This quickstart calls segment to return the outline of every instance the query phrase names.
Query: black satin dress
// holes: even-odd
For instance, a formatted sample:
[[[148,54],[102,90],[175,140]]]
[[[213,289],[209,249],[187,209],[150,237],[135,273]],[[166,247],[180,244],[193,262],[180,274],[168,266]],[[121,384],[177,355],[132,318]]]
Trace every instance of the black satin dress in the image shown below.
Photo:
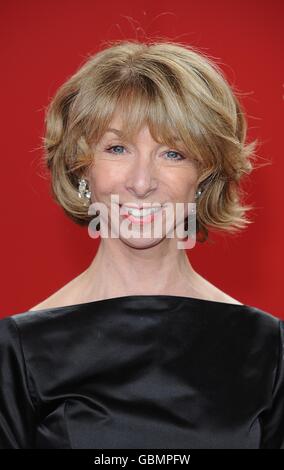
[[[179,296],[155,295],[131,295],[75,305],[23,312],[0,319],[0,448],[79,449],[238,449],[284,448],[284,321],[269,313],[252,306],[224,303]]]

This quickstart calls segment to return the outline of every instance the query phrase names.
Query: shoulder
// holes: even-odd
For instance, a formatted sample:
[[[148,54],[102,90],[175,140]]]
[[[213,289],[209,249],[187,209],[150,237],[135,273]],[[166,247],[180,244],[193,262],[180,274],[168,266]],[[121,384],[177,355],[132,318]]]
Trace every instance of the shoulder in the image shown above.
[[[275,331],[275,340],[273,343],[274,358],[273,367],[271,367],[272,373],[271,372],[272,377],[270,389],[270,399],[260,415],[260,419],[262,431],[261,437],[260,448],[284,449],[284,319],[279,319],[278,324],[278,335]]]
[[[252,320],[255,324],[256,330],[255,332],[257,335],[258,331],[263,331],[267,333],[272,332],[279,336],[279,330],[283,327],[284,323],[284,319],[282,319],[269,311],[253,305],[244,304],[243,306],[247,318]]]
[[[29,341],[34,343],[36,335],[40,339],[49,334],[48,332],[64,330],[66,331],[69,324],[71,329],[72,322],[77,321],[80,315],[76,315],[78,304],[72,304],[65,306],[57,306],[57,302],[53,307],[51,302],[43,302],[37,306],[41,308],[21,311],[4,317],[0,319],[0,329],[2,336],[8,337],[10,331],[10,337],[14,336],[18,334],[21,340],[25,342]]]
[[[53,308],[17,313],[0,319],[0,370],[6,367],[8,374],[11,369],[13,374],[17,374],[20,368],[24,374],[26,370],[32,381],[32,394],[34,382],[38,390],[50,383],[55,378],[61,380],[56,371],[64,370],[64,374],[77,374],[78,370],[75,365],[78,360],[78,351],[82,351],[85,361],[93,342],[94,329],[90,327],[91,316],[89,311],[85,316],[85,309],[78,310],[73,306],[69,308]]]
[[[29,309],[29,311],[34,311],[71,305],[80,303],[81,294],[82,290],[82,279],[85,272],[83,272],[64,285],[58,290],[48,297],[40,302]]]
[[[239,336],[239,340],[240,344],[247,343],[248,350],[252,352],[263,359],[263,363],[271,369],[271,371],[275,370],[275,364],[278,364],[279,360],[279,352],[284,346],[284,320],[268,311],[252,305],[245,305],[240,307],[244,311],[239,315],[240,317],[236,322],[237,327],[236,330]]]
[[[17,325],[15,321],[13,321],[13,315],[11,316],[7,316],[3,318],[0,319],[0,342],[1,352],[3,353],[4,348],[9,346],[14,343],[14,344],[19,342],[19,338]]]
[[[52,351],[51,357],[55,360],[55,363],[65,356],[66,350],[71,354],[75,343],[69,340],[70,338],[78,335],[80,337],[86,334],[86,324],[83,310],[78,315],[78,311],[73,306],[69,308],[55,308],[43,309],[36,311],[26,311],[14,314],[0,319],[0,357],[4,350],[6,355],[16,354],[20,357],[23,356],[27,364],[32,368],[43,361],[48,361],[49,355]]]
[[[0,366],[1,374],[0,401],[1,406],[0,433],[0,448],[6,449],[13,448],[33,448],[34,444],[33,439],[34,435],[32,431],[36,428],[37,404],[36,392],[33,388],[30,371],[27,373],[27,365],[22,340],[16,323],[10,315],[0,319]]]
[[[194,270],[194,282],[193,287],[196,292],[197,296],[202,298],[205,300],[209,300],[215,302],[221,302],[231,304],[243,305],[243,303],[229,295],[223,291],[214,284],[210,282],[203,276]]]

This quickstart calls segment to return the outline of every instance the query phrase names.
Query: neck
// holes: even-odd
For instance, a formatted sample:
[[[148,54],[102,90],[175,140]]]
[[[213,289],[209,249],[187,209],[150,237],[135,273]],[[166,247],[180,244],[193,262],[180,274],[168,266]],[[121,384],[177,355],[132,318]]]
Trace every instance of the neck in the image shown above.
[[[193,269],[185,251],[176,247],[176,239],[166,239],[152,247],[146,248],[134,248],[126,244],[119,239],[101,239],[99,248],[91,264],[84,273],[84,290],[87,297],[100,299],[130,295],[193,295],[198,294],[198,275]]]

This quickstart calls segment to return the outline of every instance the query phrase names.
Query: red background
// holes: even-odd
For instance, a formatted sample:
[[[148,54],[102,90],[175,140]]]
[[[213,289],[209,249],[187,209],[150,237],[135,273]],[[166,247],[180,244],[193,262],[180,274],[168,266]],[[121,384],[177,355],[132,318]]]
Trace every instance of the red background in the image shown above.
[[[87,229],[75,225],[51,199],[48,181],[43,178],[40,163],[42,152],[40,148],[44,125],[44,108],[57,89],[84,61],[88,53],[96,53],[103,41],[113,39],[141,39],[159,37],[185,42],[201,48],[220,62],[228,80],[248,95],[241,99],[248,115],[249,139],[259,138],[262,144],[257,153],[273,164],[257,170],[249,177],[246,187],[249,192],[248,203],[255,203],[254,223],[238,236],[212,236],[213,244],[198,245],[187,253],[195,269],[204,277],[230,295],[245,303],[264,309],[284,319],[282,276],[283,260],[282,236],[283,153],[282,148],[283,126],[283,15],[284,3],[280,0],[266,2],[237,0],[161,1],[138,0],[134,2],[123,0],[114,3],[88,0],[1,1],[1,88],[1,213],[2,217],[1,238],[1,317],[27,310],[44,299],[86,269],[95,254],[98,241],[88,237]]]

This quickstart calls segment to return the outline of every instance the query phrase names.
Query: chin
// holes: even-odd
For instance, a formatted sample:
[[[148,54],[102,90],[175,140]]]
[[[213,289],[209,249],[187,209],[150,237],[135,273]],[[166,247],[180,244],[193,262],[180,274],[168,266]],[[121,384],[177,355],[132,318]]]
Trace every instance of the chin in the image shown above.
[[[120,240],[127,245],[133,248],[140,249],[145,249],[150,248],[159,244],[164,239],[162,238],[144,238],[140,237],[135,238],[135,237],[128,238],[120,237]]]

